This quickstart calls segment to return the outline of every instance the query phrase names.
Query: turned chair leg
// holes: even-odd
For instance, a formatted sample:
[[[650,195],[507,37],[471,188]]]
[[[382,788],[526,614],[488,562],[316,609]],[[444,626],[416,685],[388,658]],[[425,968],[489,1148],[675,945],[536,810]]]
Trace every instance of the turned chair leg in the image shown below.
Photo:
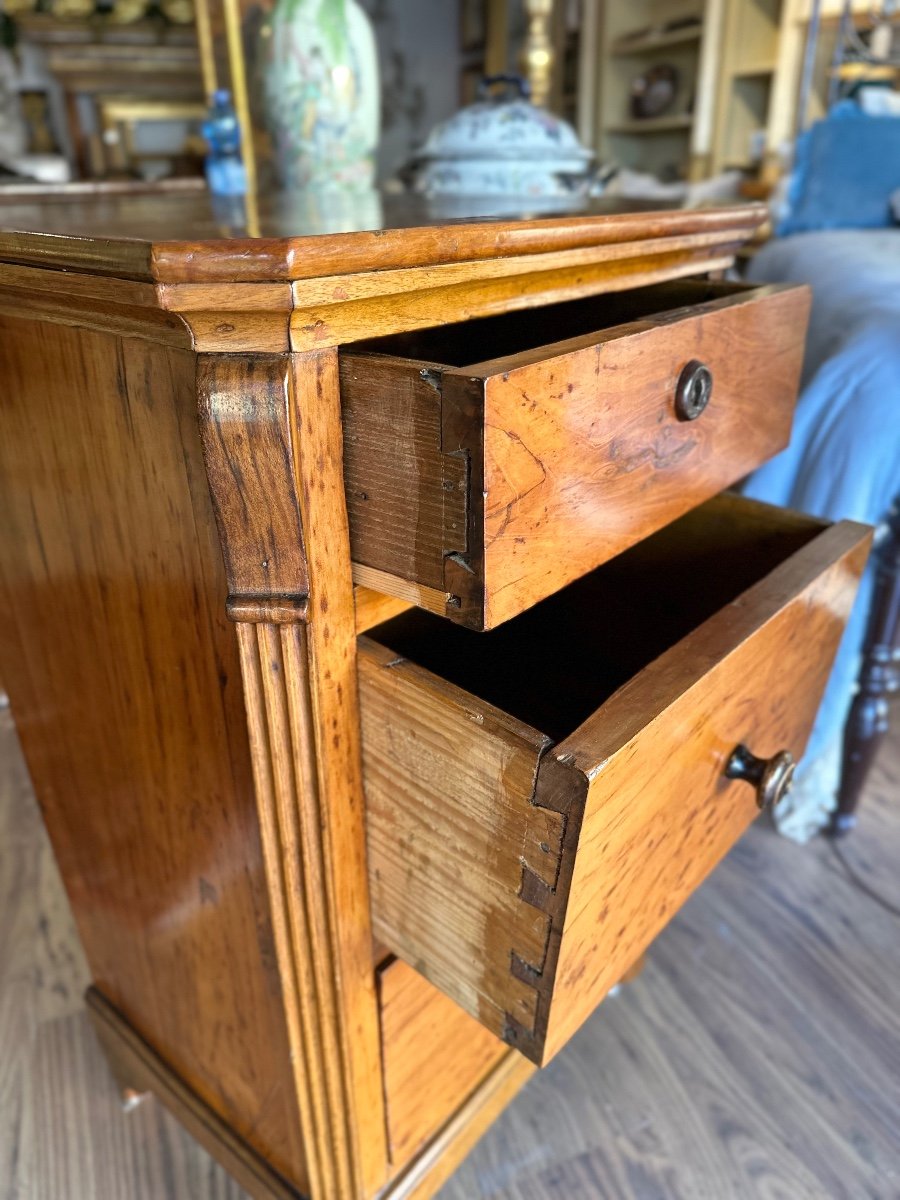
[[[875,584],[863,650],[857,693],[852,703],[844,730],[843,761],[837,806],[829,828],[832,836],[842,836],[856,825],[856,810],[866,778],[889,726],[889,700],[892,693],[900,689],[900,652],[897,645],[900,632],[900,499],[888,519],[888,535],[878,549]]]

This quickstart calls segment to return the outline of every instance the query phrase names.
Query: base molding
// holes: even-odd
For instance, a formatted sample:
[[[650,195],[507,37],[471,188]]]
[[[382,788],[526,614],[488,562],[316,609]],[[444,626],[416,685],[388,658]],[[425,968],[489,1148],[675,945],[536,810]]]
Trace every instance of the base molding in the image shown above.
[[[277,1173],[189,1088],[128,1023],[118,1011],[94,986],[86,992],[87,1011],[111,1070],[123,1092],[152,1093],[191,1134],[255,1200],[308,1200]],[[378,1194],[378,1200],[428,1200],[448,1178],[507,1105],[536,1071],[535,1066],[512,1049],[410,1164]]]
[[[127,1022],[114,1006],[96,988],[90,987],[85,996],[88,1014],[113,1074],[123,1091],[151,1092],[193,1136],[255,1200],[308,1200],[305,1196],[286,1181],[253,1150],[218,1116],[183,1083],[172,1070]]]

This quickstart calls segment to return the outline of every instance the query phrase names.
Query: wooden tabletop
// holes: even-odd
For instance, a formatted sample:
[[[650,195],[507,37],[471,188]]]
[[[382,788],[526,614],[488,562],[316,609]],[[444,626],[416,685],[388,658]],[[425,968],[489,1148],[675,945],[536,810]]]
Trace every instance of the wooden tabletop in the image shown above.
[[[0,195],[0,262],[37,265],[164,283],[193,282],[280,282],[412,266],[423,267],[649,241],[660,238],[716,236],[738,241],[750,237],[767,213],[759,203],[703,210],[662,210],[642,202],[596,199],[574,213],[484,217],[485,201],[473,204],[472,216],[449,220],[422,197],[371,194],[357,201],[340,195],[324,201],[276,193],[261,200],[251,222],[234,202],[215,203],[206,193],[155,195],[92,195],[40,201],[4,198]]]

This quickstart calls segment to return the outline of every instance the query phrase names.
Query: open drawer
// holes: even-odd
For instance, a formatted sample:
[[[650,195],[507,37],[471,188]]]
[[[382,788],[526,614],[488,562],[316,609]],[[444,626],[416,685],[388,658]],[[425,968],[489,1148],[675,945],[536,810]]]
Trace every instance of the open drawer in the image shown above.
[[[808,315],[809,289],[684,280],[362,343],[340,352],[345,474],[355,580],[476,629],[493,628],[568,584],[728,486],[781,449],[789,439]]]
[[[504,1040],[541,1065],[557,1052],[751,822],[761,800],[773,801],[789,775],[785,751],[798,758],[802,753],[867,554],[870,530],[854,523],[827,524],[737,497],[724,495],[702,506],[490,635],[478,635],[414,608],[358,639],[371,898],[376,937]],[[734,753],[743,744],[760,762]]]

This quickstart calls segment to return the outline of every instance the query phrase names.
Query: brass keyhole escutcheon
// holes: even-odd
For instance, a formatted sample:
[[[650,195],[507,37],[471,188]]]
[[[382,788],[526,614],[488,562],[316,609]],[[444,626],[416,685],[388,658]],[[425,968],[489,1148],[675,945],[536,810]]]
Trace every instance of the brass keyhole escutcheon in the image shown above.
[[[757,802],[760,809],[773,808],[788,794],[792,787],[796,764],[790,751],[782,750],[767,760],[755,756],[744,744],[739,744],[730,756],[724,773],[727,778],[746,781],[755,787]]]
[[[698,360],[692,360],[683,368],[676,386],[675,399],[675,412],[679,420],[690,421],[697,419],[706,408],[710,401],[713,382],[712,373],[706,365]]]

